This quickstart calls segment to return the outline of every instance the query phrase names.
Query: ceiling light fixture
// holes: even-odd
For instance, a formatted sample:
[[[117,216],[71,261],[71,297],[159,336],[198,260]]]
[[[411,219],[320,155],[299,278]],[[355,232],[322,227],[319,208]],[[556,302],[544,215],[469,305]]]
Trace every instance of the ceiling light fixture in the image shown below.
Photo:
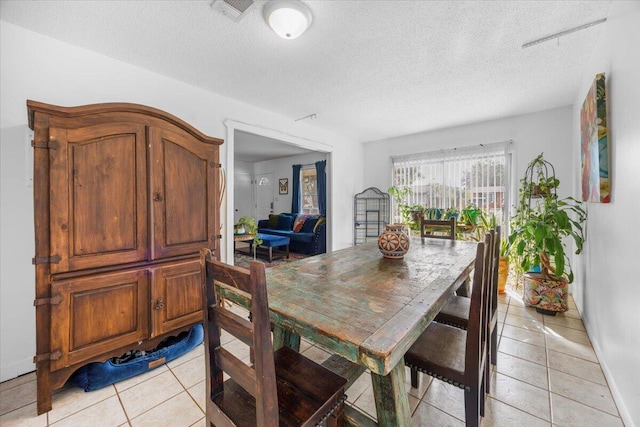
[[[575,32],[592,27],[593,26],[601,24],[606,22],[608,20],[605,18],[585,24],[557,33],[523,44],[522,47],[523,49],[538,44],[555,39],[558,39],[558,43],[560,37]]]
[[[281,37],[287,39],[295,39],[305,32],[311,24],[313,18],[311,11],[307,5],[297,0],[274,0],[267,2],[264,8],[264,18],[273,31]]]

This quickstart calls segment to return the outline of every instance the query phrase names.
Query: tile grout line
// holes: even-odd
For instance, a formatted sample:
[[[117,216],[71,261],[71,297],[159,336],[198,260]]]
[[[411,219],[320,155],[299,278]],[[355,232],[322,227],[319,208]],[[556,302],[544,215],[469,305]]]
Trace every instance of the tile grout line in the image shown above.
[[[550,412],[550,420],[553,427],[554,423],[554,414],[552,400],[551,381],[551,377],[549,357],[549,349],[547,345],[547,335],[545,332],[544,336],[545,346],[545,353],[547,372],[548,399]],[[543,316],[543,330],[546,325],[546,323]]]
[[[120,394],[117,388],[114,383],[114,388],[116,392],[116,395],[117,397],[126,419],[129,426],[131,426],[131,421],[120,396]]]

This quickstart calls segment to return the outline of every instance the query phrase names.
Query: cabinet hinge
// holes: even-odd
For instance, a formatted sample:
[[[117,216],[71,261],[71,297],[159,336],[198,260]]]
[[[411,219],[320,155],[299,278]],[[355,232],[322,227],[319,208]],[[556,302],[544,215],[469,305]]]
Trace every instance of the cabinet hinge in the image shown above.
[[[212,161],[209,162],[210,166],[210,167],[215,168],[221,168],[222,166],[222,164],[221,163],[217,163]]]
[[[30,141],[33,148],[37,148],[52,149],[57,150],[59,147],[59,142],[56,140],[52,140],[40,142],[36,142],[35,140]]]
[[[32,258],[32,264],[35,265],[48,263],[52,263],[56,264],[60,262],[61,260],[61,256],[57,254],[56,254],[49,257],[36,257]]]
[[[38,298],[34,300],[34,306],[47,305],[58,305],[63,300],[62,296],[58,294],[50,298]]]
[[[216,235],[212,235],[211,237],[211,241],[219,240],[222,239],[222,235],[220,234]]]
[[[62,357],[62,353],[58,350],[55,351],[51,353],[38,354],[34,356],[33,361],[35,363],[48,360],[57,360],[61,358]]]

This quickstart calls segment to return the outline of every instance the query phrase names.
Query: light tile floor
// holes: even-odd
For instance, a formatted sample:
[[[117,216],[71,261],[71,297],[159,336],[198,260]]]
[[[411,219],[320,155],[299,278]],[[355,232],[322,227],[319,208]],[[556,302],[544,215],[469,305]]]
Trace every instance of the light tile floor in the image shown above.
[[[623,426],[608,386],[573,301],[568,312],[553,317],[540,315],[533,309],[524,307],[516,291],[500,296],[498,368],[494,370],[490,396],[486,400],[486,413],[481,426],[563,426],[590,427]],[[52,412],[36,416],[36,397],[35,374],[31,373],[0,384],[0,426],[66,426],[164,426],[179,427],[204,426],[204,346],[198,346],[195,350],[154,370],[97,391],[87,393],[69,385],[54,394]],[[423,375],[419,389],[408,388],[414,426],[464,426],[463,391],[453,386]],[[375,409],[369,373],[364,373],[348,391],[348,401],[375,419]],[[320,363],[330,354],[304,341],[300,351]],[[241,358],[248,359],[247,347],[226,334],[222,340]]]

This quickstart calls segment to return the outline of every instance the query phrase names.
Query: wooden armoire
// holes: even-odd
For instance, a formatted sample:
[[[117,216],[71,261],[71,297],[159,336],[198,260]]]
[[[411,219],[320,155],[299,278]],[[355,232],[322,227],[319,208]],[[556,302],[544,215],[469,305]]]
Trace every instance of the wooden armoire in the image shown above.
[[[51,410],[51,392],[61,387],[75,370],[90,362],[101,362],[134,349],[150,350],[167,337],[188,329],[203,319],[200,271],[198,253],[201,248],[208,247],[219,257],[219,207],[220,178],[219,147],[224,141],[206,136],[182,120],[155,108],[127,103],[111,103],[72,107],[58,107],[28,100],[28,124],[34,131],[34,185],[36,293],[35,300],[37,343],[36,355],[38,414]]]

